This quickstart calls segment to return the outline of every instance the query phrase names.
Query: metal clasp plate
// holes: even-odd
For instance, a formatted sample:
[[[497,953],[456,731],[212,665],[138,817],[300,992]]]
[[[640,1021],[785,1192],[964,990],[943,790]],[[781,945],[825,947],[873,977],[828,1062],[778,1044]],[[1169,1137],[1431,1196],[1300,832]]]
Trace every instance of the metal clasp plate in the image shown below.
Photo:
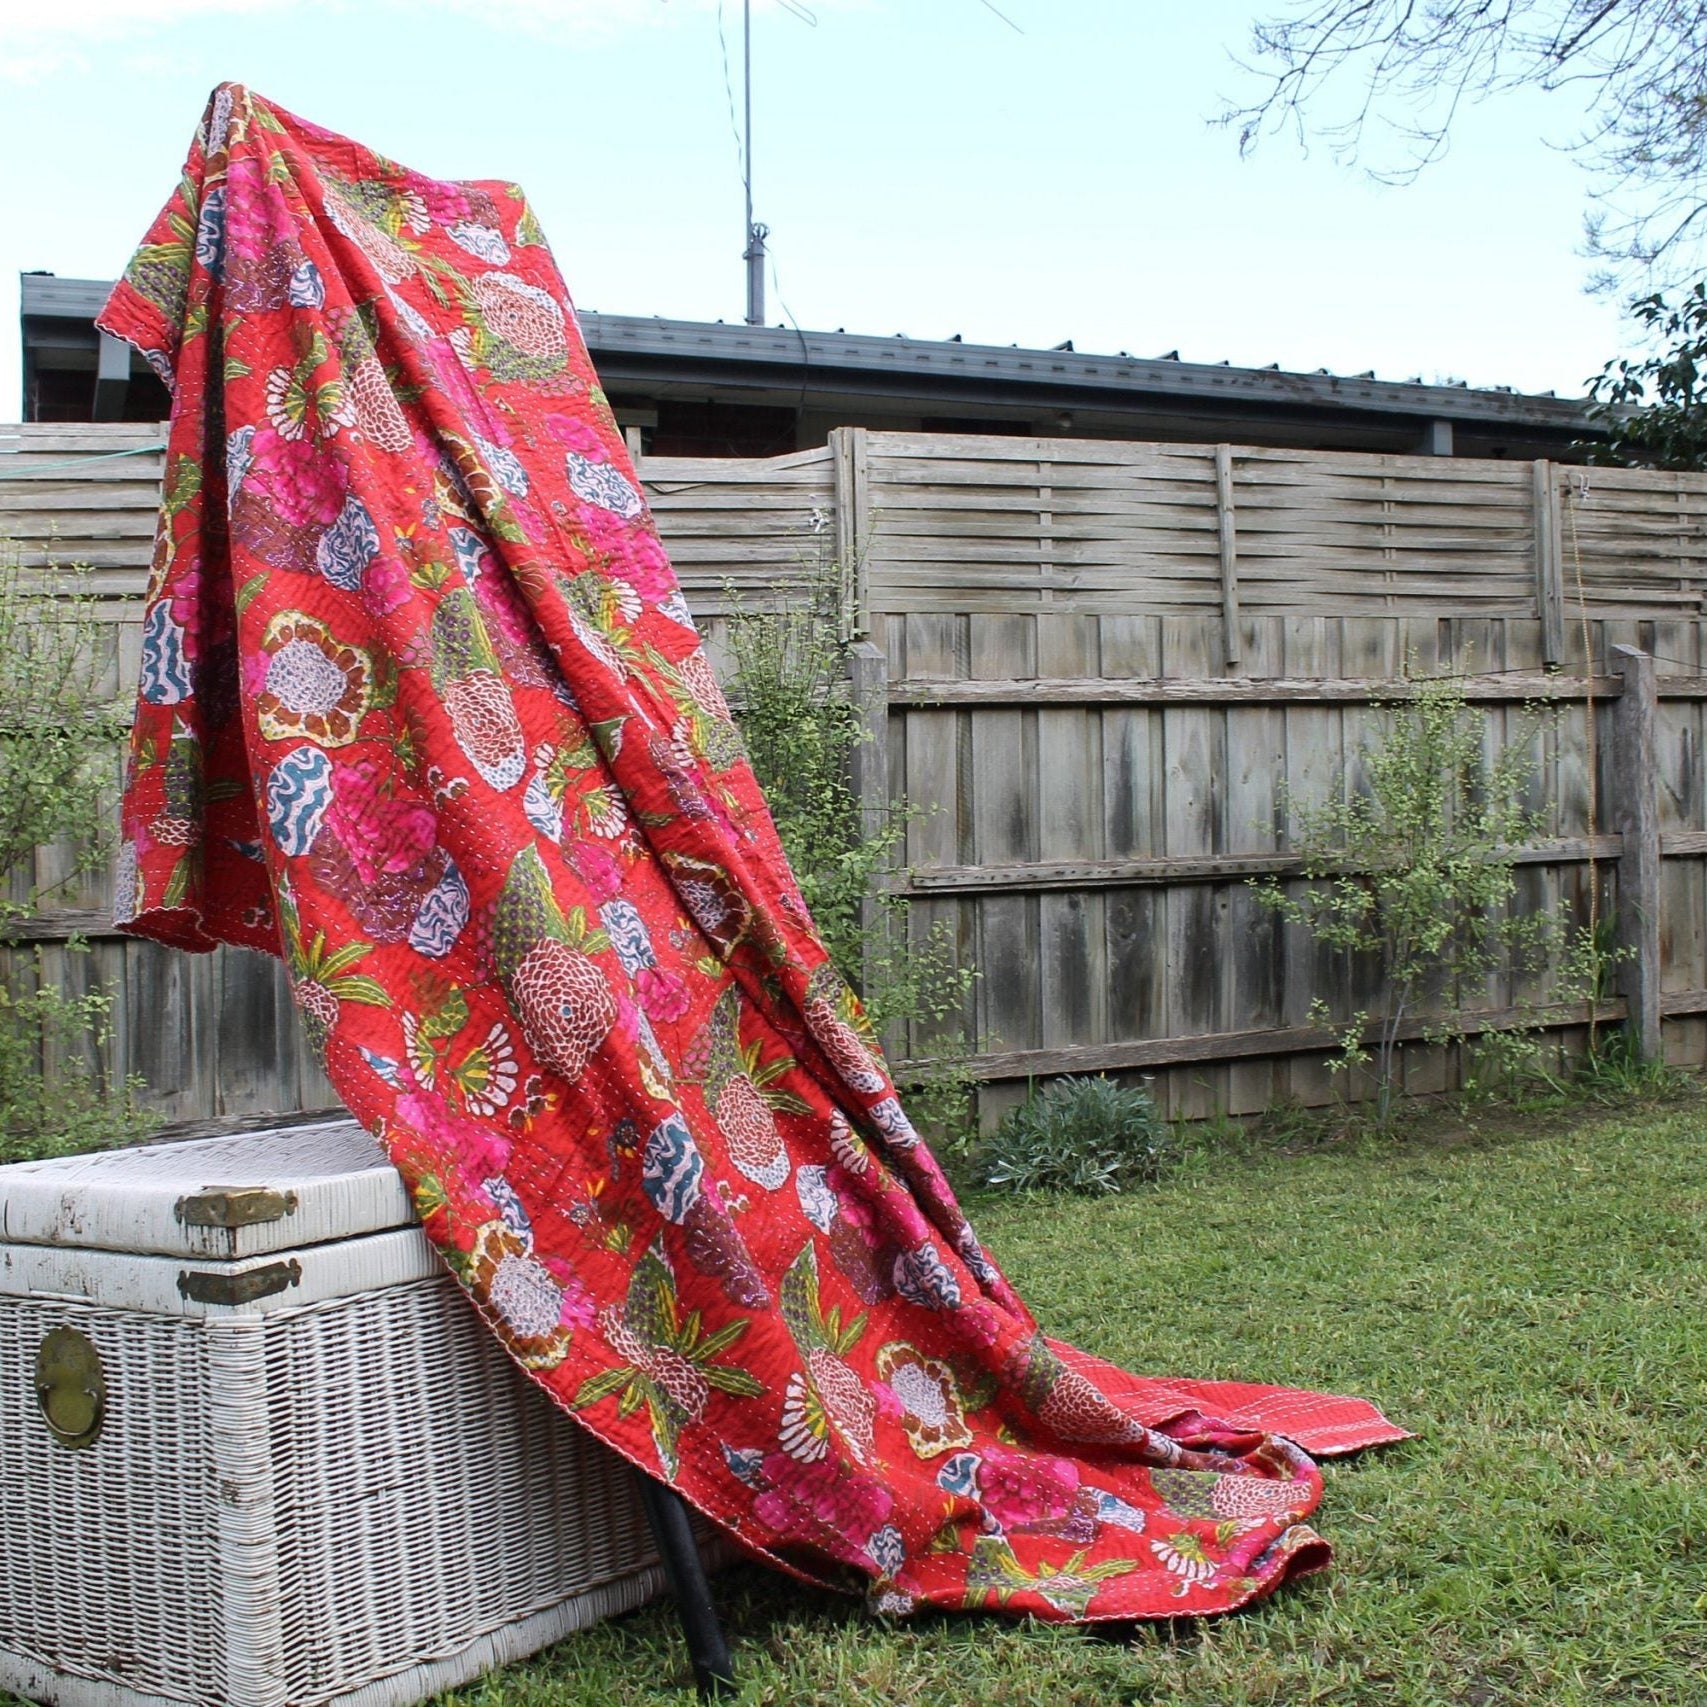
[[[181,1271],[177,1283],[179,1294],[187,1300],[230,1307],[244,1305],[282,1292],[300,1283],[302,1271],[300,1263],[293,1259],[241,1271],[235,1274],[203,1271]]]
[[[180,1198],[175,1205],[175,1217],[183,1225],[231,1229],[277,1221],[295,1212],[298,1201],[295,1193],[257,1186],[213,1186]]]

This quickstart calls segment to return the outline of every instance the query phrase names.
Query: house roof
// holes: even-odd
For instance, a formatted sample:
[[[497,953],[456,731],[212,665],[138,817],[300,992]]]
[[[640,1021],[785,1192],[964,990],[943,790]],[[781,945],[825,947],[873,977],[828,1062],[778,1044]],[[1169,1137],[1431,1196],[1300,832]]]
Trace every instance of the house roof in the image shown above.
[[[750,367],[756,374],[787,375],[797,382],[803,369],[827,379],[876,381],[882,391],[974,386],[1013,393],[1071,391],[1109,400],[1140,393],[1198,403],[1318,408],[1582,430],[1588,427],[1584,401],[1490,389],[1377,379],[1373,374],[1303,373],[1182,361],[1174,355],[1157,358],[1079,353],[1069,347],[1046,350],[855,334],[581,312],[580,325],[609,388],[614,373],[688,362]]]
[[[1321,441],[1388,443],[1433,431],[1481,446],[1510,438],[1512,454],[1555,454],[1582,436],[1599,434],[1584,399],[1376,378],[1373,373],[1300,372],[1178,360],[1177,351],[1161,357],[1077,352],[1069,342],[1050,350],[933,340],[581,311],[582,330],[607,392],[755,403],[846,413],[904,406],[933,417],[1071,414],[1082,430],[1106,428],[1129,437],[1156,428],[1168,436],[1239,438],[1241,428],[1265,422],[1290,435],[1322,435]],[[111,283],[27,273],[20,279],[25,345],[58,346],[68,338],[95,342],[93,324]]]

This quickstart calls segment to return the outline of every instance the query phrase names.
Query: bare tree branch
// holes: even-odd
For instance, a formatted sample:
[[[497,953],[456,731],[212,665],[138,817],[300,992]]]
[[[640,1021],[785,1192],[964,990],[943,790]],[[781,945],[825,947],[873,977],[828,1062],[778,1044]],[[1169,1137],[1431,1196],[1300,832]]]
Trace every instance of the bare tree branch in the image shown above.
[[[1664,283],[1694,270],[1707,234],[1707,0],[1292,0],[1286,11],[1255,22],[1244,69],[1264,83],[1257,100],[1224,110],[1221,121],[1237,128],[1242,153],[1254,148],[1265,135],[1284,129],[1305,145],[1315,136],[1383,182],[1408,182],[1446,151],[1454,124],[1466,105],[1518,90],[1575,91],[1575,133],[1562,143],[1590,171],[1589,247],[1618,282]]]

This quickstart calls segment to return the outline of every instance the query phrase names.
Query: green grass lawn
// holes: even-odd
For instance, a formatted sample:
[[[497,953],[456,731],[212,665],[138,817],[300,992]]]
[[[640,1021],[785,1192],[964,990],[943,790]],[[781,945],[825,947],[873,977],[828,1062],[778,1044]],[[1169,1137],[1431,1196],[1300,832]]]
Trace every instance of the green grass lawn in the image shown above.
[[[1330,1466],[1319,1524],[1338,1549],[1332,1573],[1293,1585],[1259,1608],[1203,1624],[1105,1631],[1011,1624],[986,1614],[879,1624],[854,1605],[746,1567],[718,1580],[747,1704],[1162,1703],[1184,1707],[1423,1704],[1707,1703],[1707,1106],[1694,1102],[1639,1113],[1484,1122],[1480,1132],[1283,1154],[1254,1145],[1215,1163],[1202,1157],[1166,1186],[1119,1200],[975,1200],[974,1219],[1048,1329],[1143,1371],[1274,1380],[1370,1395],[1421,1438]],[[446,1707],[553,1707],[681,1701],[686,1659],[669,1609],[654,1608],[599,1628],[445,1699]]]

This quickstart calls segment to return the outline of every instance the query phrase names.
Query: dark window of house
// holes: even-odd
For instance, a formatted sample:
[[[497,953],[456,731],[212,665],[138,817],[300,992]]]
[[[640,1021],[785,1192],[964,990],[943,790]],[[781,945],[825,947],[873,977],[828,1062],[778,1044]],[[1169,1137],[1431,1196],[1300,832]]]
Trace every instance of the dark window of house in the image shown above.
[[[762,457],[787,453],[797,448],[797,415],[792,408],[709,402],[657,401],[658,423],[647,433],[647,453],[659,456]]]

